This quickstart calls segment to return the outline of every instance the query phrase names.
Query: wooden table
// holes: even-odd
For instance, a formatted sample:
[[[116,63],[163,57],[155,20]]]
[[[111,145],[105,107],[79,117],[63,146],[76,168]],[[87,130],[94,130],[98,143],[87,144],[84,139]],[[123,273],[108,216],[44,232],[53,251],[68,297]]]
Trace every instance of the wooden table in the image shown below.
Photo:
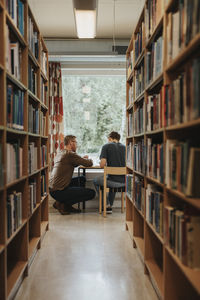
[[[82,172],[83,176],[86,176],[86,170],[93,170],[97,169],[97,170],[99,169],[103,171],[103,168],[100,168],[100,166],[90,166],[92,167],[79,166],[78,169],[78,176],[82,175],[81,174],[81,169],[83,173]],[[85,209],[85,201],[81,202],[83,203],[83,207],[81,208]],[[78,208],[80,208],[80,201],[78,204]]]

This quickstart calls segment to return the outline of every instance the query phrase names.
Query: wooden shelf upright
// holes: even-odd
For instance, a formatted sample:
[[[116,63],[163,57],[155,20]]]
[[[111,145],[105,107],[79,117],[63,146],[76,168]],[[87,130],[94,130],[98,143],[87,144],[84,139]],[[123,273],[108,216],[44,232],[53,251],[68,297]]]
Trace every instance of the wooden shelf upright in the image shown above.
[[[49,146],[48,139],[48,52],[27,0],[10,1],[0,0],[0,95],[1,99],[0,104],[1,117],[0,122],[0,283],[0,300],[13,299],[24,277],[28,275],[29,269],[37,251],[41,246],[41,242],[48,227],[48,150]],[[10,4],[16,3],[16,7]]]
[[[200,124],[200,103],[199,99],[200,73],[200,21],[199,17],[200,1],[190,1],[187,6],[185,1],[171,0],[146,0],[126,53],[127,62],[126,101],[127,134],[126,141],[127,166],[126,187],[126,228],[144,264],[145,269],[160,299],[166,300],[191,299],[200,299],[200,245],[198,241],[200,230],[200,192],[199,187],[200,173],[195,166],[200,161],[196,157],[200,150],[200,140],[199,136]]]

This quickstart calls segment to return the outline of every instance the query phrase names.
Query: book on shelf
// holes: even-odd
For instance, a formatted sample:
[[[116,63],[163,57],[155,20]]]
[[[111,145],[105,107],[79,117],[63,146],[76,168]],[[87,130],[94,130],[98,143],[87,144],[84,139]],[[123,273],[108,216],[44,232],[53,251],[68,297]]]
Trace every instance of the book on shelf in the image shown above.
[[[162,193],[157,189],[156,185],[152,184],[147,184],[146,195],[146,220],[155,228],[156,232],[160,234],[162,237],[163,233],[163,193]]]
[[[29,61],[28,68],[28,87],[31,92],[36,95],[37,95],[37,74],[35,69]]]
[[[128,116],[126,120],[127,120],[127,128],[126,126],[127,130],[127,136],[131,137],[132,135],[133,137],[133,113],[131,112],[132,113],[128,113]]]
[[[200,198],[200,187],[198,179],[200,178],[199,166],[200,156],[200,148],[191,146],[192,142],[188,140],[186,141],[171,140],[167,139],[166,144],[166,169],[165,182],[168,187],[176,190],[183,193],[187,196],[195,198]]]
[[[46,145],[42,145],[41,148],[41,167],[45,167],[47,163],[47,146]]]
[[[10,33],[10,31],[8,26],[7,24],[5,28],[6,36],[6,41],[5,45],[6,51],[6,59],[5,57],[6,65],[6,70],[8,71],[19,80],[21,80],[22,70],[22,63],[21,65],[22,59],[22,49],[19,42],[14,39]]]
[[[18,130],[23,130],[24,128],[24,92],[18,88],[13,85],[14,84],[7,83],[7,126]]]
[[[12,194],[8,194],[7,197],[7,237],[9,238],[17,229],[22,223],[22,193],[20,192],[15,192],[15,190]]]
[[[134,104],[133,103],[134,92],[133,87],[133,82],[132,85],[129,85],[129,92],[128,101],[128,105]]]
[[[133,69],[134,61],[134,54],[133,50],[131,50],[128,57],[127,58],[126,62],[127,66],[127,79],[129,78],[131,73]]]
[[[29,207],[28,209],[29,215],[31,215],[33,211],[36,206],[37,199],[37,195],[36,190],[37,192],[37,185],[35,177],[34,179],[30,179],[29,184],[29,204],[28,202]]]
[[[133,166],[133,144],[130,140],[130,142],[128,142],[127,146],[126,163],[128,167],[132,168]]]
[[[148,0],[147,3],[145,10],[145,35],[146,43],[151,36],[155,28],[158,24],[164,12],[164,8],[165,2],[164,0]]]
[[[189,159],[187,179],[186,195],[189,196],[196,198],[200,198],[200,185],[199,181],[200,177],[200,148],[191,147],[189,153]]]
[[[135,64],[139,56],[142,52],[143,48],[144,50],[145,39],[145,35],[144,33],[145,29],[144,22],[142,22],[139,28],[137,33],[136,34],[134,42],[134,56]]]
[[[160,93],[155,94],[147,96],[146,113],[146,128],[147,132],[148,132],[155,130],[160,129],[165,126],[164,125],[163,111],[164,107],[163,102],[163,88],[161,88]]]
[[[178,10],[175,12],[169,12],[167,16],[166,41],[167,39],[167,63],[170,63],[172,59],[175,59],[182,49],[186,47],[189,43],[200,31],[200,2],[197,0],[180,0],[178,3]]]
[[[34,142],[30,142],[29,145],[28,151],[29,163],[29,174],[30,174],[37,170],[38,160],[37,151],[38,153],[37,145],[36,147]]]
[[[134,201],[135,205],[139,211],[140,210],[144,215],[145,199],[145,193],[144,182],[144,178],[140,178],[139,176],[135,176],[134,189],[134,196],[135,194]]]
[[[43,72],[45,75],[46,77],[47,75],[47,67],[48,69],[47,62],[47,54],[46,52],[42,50],[41,52],[40,61],[41,68]],[[41,44],[41,50],[42,48],[42,42]]]
[[[42,77],[41,78],[41,94],[40,98],[41,102],[45,104],[46,106],[48,102],[47,99],[47,86],[44,81]]]
[[[134,93],[135,91],[134,99],[136,99],[144,90],[145,84],[144,67],[144,60],[142,60],[141,64],[139,66],[135,71],[134,76]]]
[[[33,21],[32,20],[30,16],[28,18],[28,41],[29,47],[36,59],[38,59],[39,55],[39,36],[37,31],[35,30]]]
[[[22,175],[23,157],[23,149],[20,145],[20,141],[18,139],[18,141],[11,143],[7,143],[6,145],[7,159],[6,164],[7,168],[6,169],[7,179],[7,183],[9,183],[21,177]]]
[[[200,248],[199,238],[200,230],[200,217],[193,214],[185,209],[179,209],[173,206],[165,206],[164,209],[164,238],[166,245],[170,247],[175,254],[180,259],[182,263],[191,268],[200,268],[200,258],[199,254]]]
[[[41,197],[45,196],[47,193],[47,186],[46,179],[46,175],[45,171],[42,171],[41,174]]]
[[[133,197],[133,174],[127,174],[126,177],[126,192],[128,196],[132,201]]]
[[[22,1],[20,0],[6,0],[6,8],[14,23],[18,28],[23,37],[24,35],[24,5]]]
[[[152,43],[151,48],[147,53],[146,56],[146,83],[147,85],[151,83],[154,80],[162,73],[163,69],[163,38],[161,35],[156,41]]]
[[[163,183],[164,181],[164,147],[163,143],[159,144],[160,143],[156,143],[151,139],[153,138],[147,138],[147,143],[146,166],[146,175],[153,178],[157,179],[159,182]]]
[[[21,62],[21,49],[19,45],[19,42],[14,42],[16,43],[11,42],[10,45],[10,52],[11,60],[10,58],[11,64],[10,68],[11,70],[11,74],[14,75],[19,81],[21,78],[21,68],[20,70]]]
[[[42,136],[46,136],[46,116],[42,113],[44,112],[40,111],[40,133]]]
[[[36,109],[30,102],[28,105],[28,131],[35,134],[39,134],[39,110],[36,106]]]
[[[142,139],[135,143],[133,148],[134,150],[134,170],[139,172],[145,174],[146,160],[146,147],[144,143],[144,139]]]
[[[144,132],[145,124],[145,108],[144,101],[140,101],[136,108],[134,112],[134,134],[140,134]]]

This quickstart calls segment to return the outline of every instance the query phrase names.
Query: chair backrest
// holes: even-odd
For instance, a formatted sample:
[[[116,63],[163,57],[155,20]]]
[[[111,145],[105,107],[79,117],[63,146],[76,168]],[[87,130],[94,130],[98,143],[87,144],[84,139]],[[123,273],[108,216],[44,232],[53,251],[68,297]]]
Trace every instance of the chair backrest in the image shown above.
[[[125,175],[126,173],[126,167],[111,167],[105,166],[104,169],[104,175]]]
[[[107,175],[125,175],[126,173],[126,167],[111,167],[105,166],[104,169],[104,190],[106,190],[107,186]]]

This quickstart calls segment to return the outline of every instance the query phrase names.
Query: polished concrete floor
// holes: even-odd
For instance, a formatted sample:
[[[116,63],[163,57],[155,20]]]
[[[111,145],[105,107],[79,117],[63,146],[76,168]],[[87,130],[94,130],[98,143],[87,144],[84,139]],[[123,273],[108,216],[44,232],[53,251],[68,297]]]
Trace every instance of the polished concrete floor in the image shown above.
[[[125,214],[121,214],[119,210],[115,211],[105,219],[95,211],[87,211],[86,213],[62,216],[55,210],[51,208],[50,219],[50,229],[47,233],[42,243],[42,247],[39,251],[31,267],[30,274],[24,281],[18,292],[15,300],[79,300],[157,300],[157,297],[148,278],[144,273],[143,265],[139,258],[137,251],[132,247],[132,243],[127,232],[125,230]]]

